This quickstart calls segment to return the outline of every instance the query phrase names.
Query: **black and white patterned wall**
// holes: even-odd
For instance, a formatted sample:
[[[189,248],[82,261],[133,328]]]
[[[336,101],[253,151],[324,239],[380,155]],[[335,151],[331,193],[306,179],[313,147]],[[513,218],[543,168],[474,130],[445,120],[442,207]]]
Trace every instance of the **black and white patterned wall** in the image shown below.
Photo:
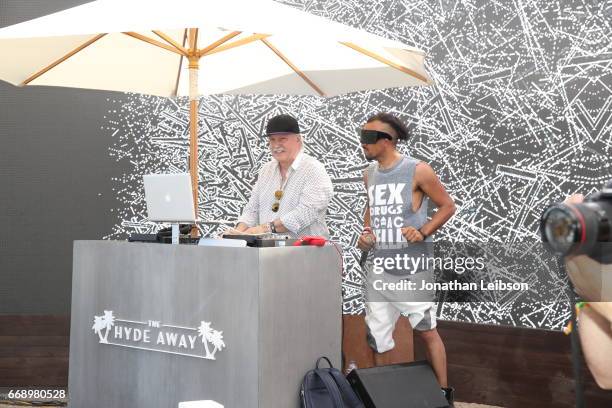
[[[363,310],[362,281],[355,244],[362,225],[365,197],[360,174],[366,164],[355,131],[372,112],[387,111],[397,114],[413,128],[413,137],[403,149],[409,154],[431,164],[458,205],[456,216],[436,235],[436,240],[514,243],[538,242],[538,219],[546,205],[575,192],[589,193],[600,188],[612,175],[612,115],[612,3],[608,1],[517,0],[513,1],[332,1],[283,1],[289,5],[422,48],[428,55],[428,69],[436,85],[432,87],[361,92],[326,100],[312,97],[274,96],[223,96],[202,98],[199,110],[202,217],[209,222],[206,232],[214,235],[222,221],[234,221],[243,208],[260,166],[270,158],[262,134],[267,117],[286,112],[299,117],[309,152],[324,163],[333,180],[336,193],[327,216],[333,239],[343,245],[345,252],[344,313],[357,313]],[[111,99],[103,130],[114,137],[109,154],[129,170],[112,182],[120,204],[116,209],[116,225],[106,239],[125,238],[129,233],[153,231],[157,226],[146,222],[141,175],[153,172],[185,172],[188,148],[188,101],[133,95]],[[499,302],[442,305],[440,317],[445,319],[559,329],[567,320],[570,310],[560,297],[556,303],[546,300],[525,303],[512,299]],[[563,285],[563,279],[550,270],[550,276],[539,277],[541,285]],[[514,274],[514,279],[523,280],[529,276],[509,267],[498,273]]]

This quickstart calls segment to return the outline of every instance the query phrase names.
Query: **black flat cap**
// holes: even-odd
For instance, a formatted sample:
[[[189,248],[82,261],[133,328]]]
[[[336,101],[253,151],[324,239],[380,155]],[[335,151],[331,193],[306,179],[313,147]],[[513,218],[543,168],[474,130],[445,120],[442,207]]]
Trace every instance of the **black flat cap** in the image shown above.
[[[285,134],[289,133],[296,134],[300,134],[300,130],[299,125],[296,119],[289,115],[284,114],[273,117],[269,120],[266,127],[266,136],[271,136],[277,134]]]

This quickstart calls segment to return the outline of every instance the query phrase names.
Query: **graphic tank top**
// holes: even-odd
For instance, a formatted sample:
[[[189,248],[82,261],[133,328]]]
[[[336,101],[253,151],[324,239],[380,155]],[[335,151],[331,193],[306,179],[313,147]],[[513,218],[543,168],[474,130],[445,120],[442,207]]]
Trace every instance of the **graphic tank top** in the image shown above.
[[[427,215],[429,199],[425,194],[418,210],[413,212],[412,191],[415,170],[419,160],[404,156],[389,169],[380,169],[377,162],[370,165],[367,170],[367,191],[370,215],[370,225],[376,238],[376,246],[370,255],[377,257],[391,257],[408,255],[414,257],[426,257],[433,256],[432,237],[427,237],[424,243],[410,244],[402,235],[401,227],[411,226],[419,230],[427,221]],[[397,275],[420,272],[428,268],[418,268],[418,270],[407,271],[394,268],[386,268],[386,272]]]

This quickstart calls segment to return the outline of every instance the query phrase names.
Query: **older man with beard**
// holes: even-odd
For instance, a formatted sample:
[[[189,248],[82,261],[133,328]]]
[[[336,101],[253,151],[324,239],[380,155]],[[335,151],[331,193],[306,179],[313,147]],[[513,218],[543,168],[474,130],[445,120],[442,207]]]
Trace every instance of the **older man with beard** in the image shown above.
[[[247,234],[270,233],[283,233],[295,238],[312,235],[329,238],[329,232],[325,220],[328,205],[332,197],[333,191],[332,183],[322,163],[304,152],[302,138],[297,120],[290,115],[281,115],[271,118],[267,123],[266,134],[273,159],[262,167],[248,202],[238,220],[236,230]]]

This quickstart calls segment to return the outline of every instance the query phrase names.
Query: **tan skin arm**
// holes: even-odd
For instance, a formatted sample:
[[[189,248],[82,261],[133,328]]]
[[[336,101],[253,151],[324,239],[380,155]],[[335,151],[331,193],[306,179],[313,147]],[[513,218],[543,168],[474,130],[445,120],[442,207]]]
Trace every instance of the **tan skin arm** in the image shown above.
[[[590,302],[589,305],[592,309],[601,315],[607,322],[609,326],[610,331],[612,332],[612,302]]]
[[[448,193],[442,184],[431,166],[423,162],[421,162],[416,165],[413,188],[413,204],[418,203],[417,210],[422,203],[424,197],[428,196],[438,209],[429,221],[424,225],[419,230],[411,226],[407,226],[402,229],[403,236],[410,242],[422,241],[424,239],[423,234],[430,236],[449,220],[456,211],[456,207],[452,198]]]
[[[375,244],[376,239],[371,229],[370,217],[369,204],[366,199],[366,204],[364,218],[364,228],[358,240],[357,247],[363,251],[367,251],[371,249]],[[367,195],[367,172],[364,172],[363,177]]]
[[[370,216],[369,205],[367,202],[366,204],[364,216],[364,228],[371,228],[371,223]]]
[[[580,338],[586,362],[598,385],[604,389],[612,389],[612,331],[610,325],[610,321],[606,319],[605,314],[600,314],[599,307],[593,305],[603,305],[603,303],[590,303],[588,307],[583,308],[580,314],[579,327],[578,331]],[[608,303],[602,308],[608,308],[612,307],[612,303]],[[607,314],[608,319],[611,314]]]

